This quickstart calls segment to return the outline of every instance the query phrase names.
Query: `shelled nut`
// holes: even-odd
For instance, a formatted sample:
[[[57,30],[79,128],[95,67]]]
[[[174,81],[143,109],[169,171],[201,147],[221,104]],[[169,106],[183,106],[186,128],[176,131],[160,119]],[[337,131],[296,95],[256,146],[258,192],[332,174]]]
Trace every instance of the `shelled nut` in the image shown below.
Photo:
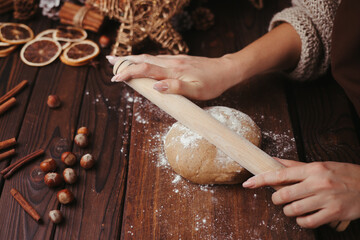
[[[57,166],[56,161],[54,159],[50,158],[48,159],[46,159],[40,163],[40,169],[44,172],[50,172],[55,171],[55,170]]]
[[[56,95],[49,95],[47,101],[47,105],[51,108],[56,108],[60,107],[61,103],[60,98]]]
[[[74,154],[71,152],[65,152],[63,153],[62,153],[61,157],[61,161],[65,164],[69,166],[73,166],[76,162],[77,159],[76,158],[75,154]]]
[[[60,174],[53,172],[49,172],[51,173],[47,173],[44,177],[44,180],[45,184],[49,186],[50,187],[54,187],[59,186],[62,182],[62,178]]]
[[[77,175],[75,171],[73,171],[75,170],[71,168],[67,168],[65,169],[64,169],[63,173],[63,177],[66,183],[70,184],[74,184],[77,180]]]
[[[85,148],[88,144],[89,140],[88,142],[88,137],[84,134],[77,134],[75,137],[74,141],[76,145],[77,145],[82,148]]]
[[[74,195],[73,194],[70,190],[66,189],[62,189],[64,190],[60,190],[57,194],[57,197],[58,201],[62,204],[67,204],[71,203],[74,199]]]
[[[63,216],[60,210],[52,210],[50,211],[49,212],[49,217],[52,222],[56,224],[60,224],[58,223],[62,222],[63,218]]]
[[[85,169],[89,169],[93,167],[95,163],[95,160],[91,154],[86,154],[82,156],[80,162],[81,167],[83,167]]]

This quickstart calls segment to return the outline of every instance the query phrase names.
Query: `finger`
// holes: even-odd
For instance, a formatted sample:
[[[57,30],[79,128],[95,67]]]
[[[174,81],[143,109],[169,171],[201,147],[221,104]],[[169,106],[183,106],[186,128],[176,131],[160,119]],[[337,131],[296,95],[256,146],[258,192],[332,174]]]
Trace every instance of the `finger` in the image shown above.
[[[122,57],[118,57],[109,55],[105,57],[108,59],[108,60],[110,64],[114,65],[115,63],[121,59],[122,59]]]
[[[168,69],[164,68],[154,65],[146,63],[142,63],[138,64],[132,64],[125,67],[118,71],[116,72],[118,73],[111,81],[115,82],[126,81],[135,78],[143,78],[143,77],[156,79],[158,80],[162,80],[164,79],[173,77],[173,74]]]
[[[182,54],[177,54],[179,55],[157,55],[155,56],[163,59],[183,59],[190,56]],[[194,57],[193,55],[192,57]]]
[[[291,202],[311,196],[314,194],[314,190],[309,189],[308,184],[305,179],[305,181],[303,182],[284,187],[275,192],[272,196],[272,200],[275,205],[285,204]]]
[[[285,206],[284,206],[283,210],[285,215],[289,217],[300,216],[304,215],[304,214],[313,212],[320,209],[322,206],[322,200],[320,196],[316,195],[299,200],[293,202]]]
[[[171,67],[176,66],[181,64],[182,62],[178,60],[173,56],[169,55],[171,57],[169,58],[164,58],[156,56],[146,54],[142,54],[140,55],[135,55],[125,56],[126,60],[130,61],[137,64],[144,63],[149,63],[155,65],[157,65],[163,67]]]
[[[301,162],[292,160],[282,159],[275,157],[273,157],[273,158],[281,163],[285,166],[287,167],[300,166],[306,164],[306,163]]]
[[[306,177],[305,172],[305,168],[302,166],[296,166],[298,167],[284,168],[274,171],[263,173],[252,177],[245,182],[243,183],[243,187],[250,188],[257,188],[263,186],[274,186],[292,183],[298,182],[304,180]]]
[[[296,218],[297,224],[305,228],[316,228],[322,225],[333,221],[336,220],[331,213],[332,212],[328,209],[322,209],[322,210],[306,216],[301,216]]]
[[[154,84],[154,89],[155,89],[161,92],[171,94],[178,94],[193,98],[195,97],[196,98],[198,94],[198,89],[196,85],[196,82],[191,82],[174,79],[167,79],[158,82]]]

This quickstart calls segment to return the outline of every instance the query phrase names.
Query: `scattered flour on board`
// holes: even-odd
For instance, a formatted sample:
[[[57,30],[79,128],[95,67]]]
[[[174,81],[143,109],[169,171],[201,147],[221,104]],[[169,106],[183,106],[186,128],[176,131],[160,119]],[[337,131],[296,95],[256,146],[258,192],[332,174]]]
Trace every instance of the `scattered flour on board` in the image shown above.
[[[180,201],[187,206],[193,201],[195,196],[202,195],[210,195],[204,199],[210,198],[216,212],[216,216],[214,216],[214,212],[207,209],[198,209],[194,210],[192,219],[189,224],[189,219],[179,219],[179,223],[192,228],[187,230],[196,232],[202,239],[223,240],[230,240],[236,238],[237,234],[231,231],[237,228],[230,222],[222,216],[227,216],[234,210],[227,207],[226,200],[222,199],[219,195],[226,186],[199,185],[191,183],[173,171],[166,158],[163,148],[163,144],[165,136],[169,128],[155,134],[148,140],[150,144],[150,149],[145,149],[150,155],[155,168],[159,169],[162,175],[162,184],[173,190],[168,194],[166,203],[149,210],[155,213],[160,222],[166,225],[169,218],[168,205],[172,200],[176,205]],[[107,108],[112,111],[117,111],[121,113],[128,110],[131,116],[132,103],[139,103],[140,106],[144,107],[149,114],[144,115],[139,112],[134,113],[134,120],[138,123],[144,125],[145,130],[151,123],[150,115],[159,115],[160,118],[168,116],[144,98],[138,96],[134,97],[132,93],[126,92],[123,95],[127,101],[125,107],[111,106],[111,100],[104,98],[98,94],[93,96],[89,91],[85,91],[85,96],[93,98],[92,104],[106,104]],[[260,236],[264,236],[264,228],[271,231],[276,235],[276,233],[288,229],[295,231],[304,231],[298,225],[283,221],[285,217],[280,211],[270,211],[269,218],[259,219],[259,224],[245,229],[249,239],[261,239]],[[264,147],[271,155],[285,158],[295,149],[295,139],[290,136],[290,131],[282,133],[278,133],[270,130],[263,129],[262,134]],[[197,139],[202,136],[196,135],[191,137],[182,139],[182,143],[186,146],[190,146]],[[252,201],[256,206],[256,201],[263,201],[263,197],[257,200],[260,191],[251,195]],[[128,236],[134,237],[136,232],[132,225],[127,230]],[[167,236],[172,236],[178,239],[185,239],[185,237],[180,235],[174,236],[177,232],[172,233],[170,230]],[[178,216],[181,209],[178,207],[173,207],[173,214]],[[266,201],[269,209],[274,209],[273,203]],[[216,116],[219,121],[224,122],[226,119],[221,116]],[[225,220],[228,227],[224,229],[220,227]],[[265,121],[265,116],[260,116],[259,121]],[[127,149],[123,147],[120,151],[126,154]],[[124,126],[129,125],[128,119],[123,122]],[[150,209],[141,209],[143,215]],[[124,135],[124,140],[129,137]],[[209,234],[215,232],[215,236]],[[284,224],[289,225],[284,228]]]
[[[157,221],[161,224],[167,225],[172,216],[178,216],[183,211],[182,206],[190,207],[192,210],[193,218],[179,219],[177,224],[191,228],[185,231],[195,232],[203,239],[217,239],[226,240],[235,239],[238,234],[231,231],[236,228],[235,223],[226,219],[227,216],[231,216],[234,210],[221,193],[228,188],[233,188],[226,186],[200,185],[191,183],[173,171],[166,158],[163,148],[165,137],[171,126],[155,133],[151,138],[146,141],[149,143],[142,151],[146,151],[149,155],[155,171],[159,171],[161,176],[161,182],[158,183],[161,191],[161,186],[169,190],[157,206],[151,209],[138,209],[143,214],[150,210],[150,215],[155,214]],[[272,231],[272,235],[276,236],[276,233],[283,232],[287,229],[292,229],[296,231],[303,231],[296,224],[285,220],[281,208],[275,208],[270,199],[265,204],[270,209],[268,215],[260,215],[257,225],[249,226],[246,230],[246,234],[250,237],[247,239],[260,239],[266,235],[268,231]],[[271,150],[275,146],[273,151],[279,156],[285,156],[287,152],[292,151],[294,144],[294,139],[286,134],[280,134],[265,130],[262,137],[266,140],[264,143],[269,145]],[[134,114],[134,118],[137,123],[144,125],[144,131],[148,128],[156,126],[152,125],[149,115],[160,115],[164,113],[146,100],[136,97],[133,102],[140,102],[142,106],[152,113],[146,116],[142,115],[144,111],[140,111]],[[195,211],[191,206],[193,201],[197,201],[197,196],[205,196],[198,199],[209,199],[213,205],[214,209],[195,208]],[[258,194],[264,194],[264,190],[255,190],[256,192],[249,195],[251,199],[246,200],[252,203],[251,209],[256,210],[257,201],[264,201],[264,197],[259,198]],[[175,229],[172,233],[172,228],[168,228],[167,236],[185,240],[185,236],[179,235]],[[186,146],[192,144],[200,136],[196,134],[188,139],[183,139],[182,143]],[[247,224],[246,220],[239,220],[241,224]],[[129,236],[133,234],[133,229],[129,229]],[[226,228],[222,223],[227,221]],[[165,115],[160,117],[169,117]],[[284,149],[280,149],[282,145]],[[198,207],[202,206],[194,204]]]

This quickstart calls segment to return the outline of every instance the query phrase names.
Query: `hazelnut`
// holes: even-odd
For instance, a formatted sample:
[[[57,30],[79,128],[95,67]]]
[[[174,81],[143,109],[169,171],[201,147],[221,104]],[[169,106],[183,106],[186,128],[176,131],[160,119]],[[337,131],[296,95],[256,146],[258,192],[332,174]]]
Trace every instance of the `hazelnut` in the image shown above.
[[[75,183],[77,179],[77,175],[75,171],[73,171],[75,170],[71,168],[68,168],[64,169],[63,173],[63,177],[66,183],[70,184],[74,184]]]
[[[83,134],[87,136],[89,136],[89,131],[87,127],[81,127],[77,130],[77,134]]]
[[[62,178],[60,174],[53,172],[49,172],[51,173],[47,173],[44,177],[44,180],[45,184],[49,186],[50,187],[54,187],[59,186],[62,182]]]
[[[55,171],[55,170],[57,166],[56,161],[54,159],[50,158],[45,160],[40,163],[40,167],[43,172],[48,172]]]
[[[76,158],[75,154],[74,154],[71,152],[65,152],[63,153],[62,153],[61,157],[61,161],[65,164],[69,166],[71,166],[75,164],[77,159]]]
[[[92,168],[95,163],[95,160],[91,154],[87,154],[83,155],[80,161],[81,168],[82,166],[84,169],[88,169]]]
[[[74,195],[73,194],[70,190],[66,189],[62,189],[64,190],[60,190],[57,194],[57,197],[58,201],[62,204],[67,204],[71,203],[74,199]]]
[[[99,39],[99,43],[101,48],[107,48],[110,44],[110,40],[108,36],[104,35],[102,35]]]
[[[61,210],[51,210],[49,213],[49,217],[52,222],[56,224],[57,224],[61,222],[62,222],[63,218],[63,216],[61,212],[59,211]]]
[[[75,140],[75,144],[82,148],[85,148],[88,144],[88,137],[84,134],[77,134],[75,137],[74,142]]]
[[[50,95],[48,96],[47,105],[51,108],[56,108],[60,107],[61,103],[60,98],[56,95]]]

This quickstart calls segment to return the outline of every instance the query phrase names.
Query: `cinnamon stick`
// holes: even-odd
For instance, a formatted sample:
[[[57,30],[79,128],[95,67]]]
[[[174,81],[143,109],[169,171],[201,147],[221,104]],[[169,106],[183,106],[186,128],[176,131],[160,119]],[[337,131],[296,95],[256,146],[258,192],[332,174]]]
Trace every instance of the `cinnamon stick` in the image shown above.
[[[0,115],[1,115],[6,112],[6,111],[12,107],[16,104],[16,99],[13,97],[4,103],[0,105]]]
[[[41,219],[40,215],[37,212],[28,202],[16,189],[12,188],[10,191],[11,194],[14,198],[20,205],[35,221],[39,222]]]
[[[1,161],[8,158],[12,156],[16,153],[15,150],[16,149],[12,149],[8,151],[0,154],[0,161]]]
[[[6,179],[10,177],[20,168],[25,164],[33,160],[38,157],[44,153],[44,150],[40,149],[22,158],[16,162],[10,165],[6,168],[1,171],[0,174]]]
[[[19,92],[28,84],[28,81],[26,80],[24,80],[21,82],[12,89],[5,94],[4,96],[0,97],[0,104],[4,103],[6,101],[17,94]]]
[[[2,150],[10,147],[16,144],[16,139],[14,138],[13,138],[0,142],[0,150]]]

